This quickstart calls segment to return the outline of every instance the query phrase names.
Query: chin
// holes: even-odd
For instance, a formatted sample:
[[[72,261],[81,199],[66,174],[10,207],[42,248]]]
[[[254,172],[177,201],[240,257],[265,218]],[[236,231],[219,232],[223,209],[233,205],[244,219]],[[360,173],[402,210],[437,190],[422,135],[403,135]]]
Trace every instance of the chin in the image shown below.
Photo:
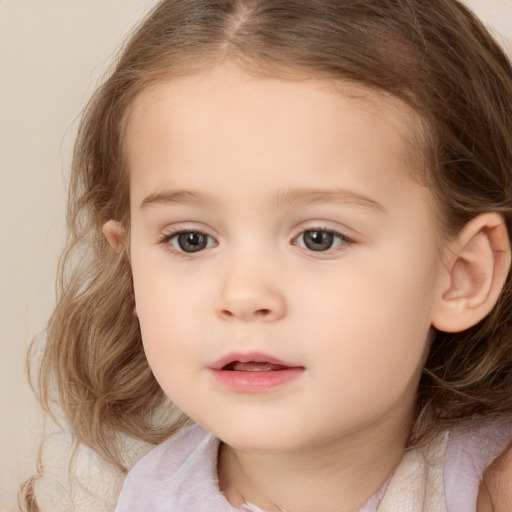
[[[284,452],[296,449],[306,442],[304,438],[298,436],[293,432],[288,429],[278,428],[269,424],[265,425],[250,424],[236,425],[231,424],[228,428],[226,425],[220,425],[219,428],[211,428],[205,427],[223,442],[236,450],[251,452],[270,453]]]

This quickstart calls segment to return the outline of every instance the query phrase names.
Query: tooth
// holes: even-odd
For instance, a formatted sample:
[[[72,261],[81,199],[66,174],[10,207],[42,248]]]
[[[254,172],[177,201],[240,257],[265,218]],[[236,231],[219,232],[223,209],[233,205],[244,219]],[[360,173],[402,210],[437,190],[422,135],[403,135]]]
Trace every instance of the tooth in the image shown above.
[[[234,371],[259,372],[277,371],[287,368],[284,366],[266,362],[238,362],[238,361],[231,364],[230,369]]]

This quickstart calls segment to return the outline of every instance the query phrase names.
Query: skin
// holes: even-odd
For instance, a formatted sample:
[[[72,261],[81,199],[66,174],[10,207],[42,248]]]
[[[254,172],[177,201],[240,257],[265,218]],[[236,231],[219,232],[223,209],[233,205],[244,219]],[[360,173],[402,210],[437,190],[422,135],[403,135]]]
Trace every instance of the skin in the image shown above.
[[[506,512],[510,511],[512,503],[512,449],[510,448],[494,461],[484,474],[478,495],[477,512]]]
[[[414,116],[402,103],[353,87],[335,89],[324,82],[309,80],[288,81],[253,77],[232,66],[224,65],[146,89],[136,101],[127,125],[126,154],[129,168],[131,213],[129,247],[138,316],[147,358],[161,387],[183,411],[223,441],[218,468],[220,489],[234,506],[246,500],[268,510],[346,512],[358,509],[377,491],[401,459],[409,431],[419,378],[434,326],[450,318],[454,308],[482,279],[475,270],[473,280],[464,265],[453,279],[457,259],[442,258],[429,191],[410,177],[410,145],[405,136],[414,129]],[[234,392],[216,381],[209,366],[221,357],[233,353],[261,352],[304,368],[298,379],[264,393]],[[312,232],[334,232],[331,249],[316,251],[306,244],[305,235]],[[207,244],[197,252],[187,253],[179,243],[178,233],[202,233]],[[478,250],[491,236],[480,236],[480,245],[472,242],[482,225],[474,226],[457,245],[457,256],[470,244]],[[114,247],[128,242],[122,226],[109,223],[104,232]],[[492,302],[500,283],[491,282],[493,293],[485,292]],[[500,221],[490,216],[483,225],[494,222],[499,230]]]

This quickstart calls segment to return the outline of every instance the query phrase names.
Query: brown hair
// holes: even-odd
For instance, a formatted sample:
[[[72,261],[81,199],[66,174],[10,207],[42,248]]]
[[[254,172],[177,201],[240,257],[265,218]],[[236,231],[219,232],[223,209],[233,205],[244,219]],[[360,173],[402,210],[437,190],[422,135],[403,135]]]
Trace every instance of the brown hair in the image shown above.
[[[61,262],[58,303],[49,325],[37,384],[42,402],[48,410],[52,399],[62,408],[79,442],[86,443],[110,461],[122,465],[121,456],[114,447],[117,434],[127,434],[157,444],[185,422],[155,421],[154,414],[166,401],[144,357],[137,321],[132,314],[134,304],[130,271],[125,255],[115,256],[100,232],[104,222],[110,219],[128,222],[128,198],[123,156],[123,132],[126,118],[136,96],[151,84],[231,59],[251,72],[265,72],[280,77],[295,69],[311,77],[353,82],[397,97],[415,110],[423,121],[424,146],[417,149],[425,158],[423,177],[434,193],[444,232],[454,236],[469,219],[485,211],[499,212],[512,230],[512,69],[508,58],[474,15],[457,0],[163,0],[131,37],[109,78],[95,94],[85,112],[75,149],[68,207],[69,240]],[[475,327],[457,334],[436,333],[420,386],[413,436],[415,441],[432,436],[449,425],[474,415],[512,415],[512,288],[510,277],[493,312]]]

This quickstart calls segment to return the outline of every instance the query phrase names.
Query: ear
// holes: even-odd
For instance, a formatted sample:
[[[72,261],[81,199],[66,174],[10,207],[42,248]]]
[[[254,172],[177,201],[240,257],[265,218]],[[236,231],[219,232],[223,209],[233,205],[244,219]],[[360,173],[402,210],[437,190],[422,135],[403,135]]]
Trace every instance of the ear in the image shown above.
[[[120,222],[112,220],[108,220],[103,226],[102,231],[105,237],[111,246],[117,254],[120,254],[126,245],[126,233],[123,227]]]
[[[102,231],[105,237],[111,246],[118,255],[123,251],[126,246],[126,231],[120,222],[112,220],[108,220],[103,226]],[[133,316],[137,318],[138,317],[136,307],[134,304],[133,312]]]
[[[496,303],[506,281],[510,267],[511,259],[510,243],[504,220],[498,213],[483,213],[468,222],[456,238],[447,249],[445,260],[445,273],[441,281],[432,313],[432,325],[439,330],[446,332],[460,332],[473,326],[483,319],[492,309]]]

